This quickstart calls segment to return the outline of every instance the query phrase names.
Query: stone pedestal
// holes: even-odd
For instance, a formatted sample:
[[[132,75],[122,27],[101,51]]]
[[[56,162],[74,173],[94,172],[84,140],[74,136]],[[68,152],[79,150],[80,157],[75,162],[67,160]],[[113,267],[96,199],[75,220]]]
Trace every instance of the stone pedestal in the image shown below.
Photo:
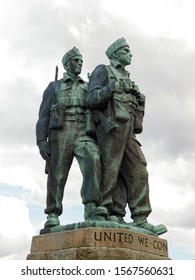
[[[33,237],[31,247],[31,253],[27,256],[27,260],[127,260],[131,259],[136,260],[164,260],[169,259],[168,254],[168,248],[167,241],[158,237],[135,232],[128,229],[104,228],[80,228],[82,229],[70,230],[62,232],[51,233]]]

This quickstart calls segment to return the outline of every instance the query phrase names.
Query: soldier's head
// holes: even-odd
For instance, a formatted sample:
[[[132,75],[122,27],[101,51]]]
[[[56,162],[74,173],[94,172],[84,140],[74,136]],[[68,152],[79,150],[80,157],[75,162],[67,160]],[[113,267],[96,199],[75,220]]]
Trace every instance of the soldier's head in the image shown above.
[[[131,64],[131,58],[132,56],[129,45],[128,44],[124,38],[123,37],[117,40],[109,46],[107,50],[106,49],[106,53],[107,57],[111,60],[114,60],[118,62],[123,66],[125,67],[127,65]]]
[[[79,75],[81,72],[82,68],[83,58],[79,50],[75,47],[74,47],[66,53],[65,54],[62,59],[62,63],[66,71],[69,72]]]

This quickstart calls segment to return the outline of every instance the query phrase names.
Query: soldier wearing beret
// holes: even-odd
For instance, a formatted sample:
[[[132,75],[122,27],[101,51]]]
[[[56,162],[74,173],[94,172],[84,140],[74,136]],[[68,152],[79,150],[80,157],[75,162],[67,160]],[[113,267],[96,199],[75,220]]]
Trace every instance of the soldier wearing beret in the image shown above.
[[[87,93],[87,83],[78,75],[81,73],[83,58],[79,50],[74,47],[63,56],[62,63],[66,71],[61,79],[50,83],[44,92],[42,101],[39,112],[39,118],[36,125],[36,133],[37,143],[41,155],[48,165],[47,194],[46,208],[45,212],[48,216],[45,224],[45,228],[56,226],[60,224],[59,217],[62,213],[63,209],[62,202],[66,182],[74,157],[77,159],[83,176],[83,181],[81,189],[81,197],[85,209],[84,214],[85,220],[104,220],[108,210],[100,206],[100,183],[101,177],[100,154],[99,148],[93,138],[86,133],[86,119],[88,111],[86,107],[85,101]]]
[[[108,209],[109,215],[109,219],[120,222],[124,222],[125,209],[127,202],[130,209],[133,221],[132,225],[149,230],[157,234],[161,234],[167,231],[164,225],[159,225],[155,226],[147,222],[147,218],[151,212],[151,208],[149,196],[148,173],[146,167],[146,160],[141,150],[140,145],[135,136],[135,133],[142,133],[142,124],[144,112],[145,96],[141,94],[137,85],[130,79],[130,73],[124,68],[131,63],[132,56],[129,45],[124,38],[120,38],[110,45],[106,52],[106,54],[110,61],[110,65],[101,65],[97,66],[91,75],[88,88],[87,104],[89,108],[93,110],[97,127],[96,132],[102,158],[102,181],[101,185],[102,199],[102,205]],[[106,119],[113,124],[110,130],[105,129]],[[105,116],[102,119],[101,115]]]

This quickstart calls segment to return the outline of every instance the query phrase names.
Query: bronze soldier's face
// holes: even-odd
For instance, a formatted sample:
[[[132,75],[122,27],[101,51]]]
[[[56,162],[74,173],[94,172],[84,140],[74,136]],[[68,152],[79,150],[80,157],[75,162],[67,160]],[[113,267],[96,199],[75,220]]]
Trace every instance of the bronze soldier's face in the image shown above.
[[[118,60],[119,61],[121,65],[125,66],[131,64],[131,59],[132,55],[129,47],[123,47],[116,51],[115,55],[117,56]]]
[[[72,58],[69,62],[68,67],[69,71],[75,74],[79,74],[78,75],[81,73],[82,67],[83,62],[82,57],[80,58]]]

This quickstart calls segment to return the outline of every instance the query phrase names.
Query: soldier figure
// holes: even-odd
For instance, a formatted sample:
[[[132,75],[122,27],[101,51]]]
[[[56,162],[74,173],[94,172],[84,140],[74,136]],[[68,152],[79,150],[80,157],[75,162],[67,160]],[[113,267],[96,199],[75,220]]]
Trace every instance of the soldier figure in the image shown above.
[[[129,77],[129,72],[124,68],[130,64],[132,55],[129,46],[124,38],[121,38],[116,41],[107,49],[106,54],[110,60],[110,66],[101,65],[97,66],[91,75],[89,82],[88,90],[87,103],[88,107],[94,111],[94,119],[97,124],[97,129],[96,133],[99,147],[100,147],[102,159],[102,180],[101,184],[102,200],[102,205],[108,209],[110,220],[123,221],[126,203],[128,203],[133,221],[133,225],[145,229],[149,230],[157,234],[161,234],[167,231],[164,225],[153,226],[147,222],[147,217],[151,212],[151,208],[149,196],[148,173],[146,169],[146,161],[138,143],[135,137],[135,132],[139,134],[142,130],[142,125],[136,123],[141,114],[143,117],[144,96],[139,92],[139,88],[135,84]],[[110,130],[105,129],[106,119],[113,124]]]
[[[86,107],[85,102],[87,91],[87,84],[79,75],[81,72],[83,60],[82,56],[78,49],[74,47],[63,56],[62,63],[66,71],[61,79],[50,83],[44,92],[42,101],[39,112],[39,118],[36,127],[37,144],[41,155],[48,164],[47,195],[46,207],[45,212],[48,216],[44,228],[56,226],[60,224],[58,216],[62,214],[63,207],[62,202],[65,186],[70,168],[74,157],[77,159],[83,176],[83,181],[81,189],[81,198],[85,208],[84,213],[85,220],[104,220],[107,213],[106,208],[99,206],[101,197],[100,194],[101,167],[100,162],[100,152],[96,143],[92,137],[86,134],[86,121],[89,111]]]

